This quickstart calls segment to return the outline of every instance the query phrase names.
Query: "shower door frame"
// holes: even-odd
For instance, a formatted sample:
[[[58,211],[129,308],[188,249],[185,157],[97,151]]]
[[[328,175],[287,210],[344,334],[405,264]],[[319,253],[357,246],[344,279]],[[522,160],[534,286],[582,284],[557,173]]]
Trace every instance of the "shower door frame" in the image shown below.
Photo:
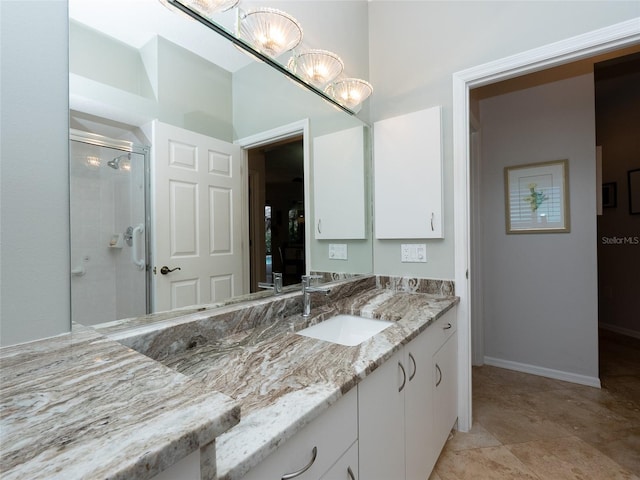
[[[150,147],[123,140],[114,139],[104,136],[75,129],[69,129],[69,140],[118,150],[128,153],[133,153],[143,155],[144,161],[144,180],[145,192],[144,196],[145,208],[145,291],[146,314],[151,313],[152,305],[152,291],[151,284],[152,280],[151,263],[151,234],[152,230],[151,207]]]

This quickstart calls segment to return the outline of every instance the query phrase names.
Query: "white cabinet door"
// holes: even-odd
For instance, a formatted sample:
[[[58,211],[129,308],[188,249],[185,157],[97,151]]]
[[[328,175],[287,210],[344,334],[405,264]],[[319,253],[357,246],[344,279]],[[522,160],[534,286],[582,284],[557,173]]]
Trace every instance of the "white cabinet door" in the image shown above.
[[[374,124],[375,235],[379,239],[443,238],[442,215],[442,153],[441,106],[428,109],[379,121]]]
[[[358,442],[356,441],[338,461],[322,476],[320,480],[359,480],[358,461]]]
[[[297,433],[257,466],[244,476],[242,480],[279,480],[285,475],[300,472],[295,478],[299,480],[316,480],[322,477],[353,444],[357,439],[357,389],[354,388],[303,429]]]
[[[366,378],[358,385],[359,465],[360,480],[376,480],[405,479],[404,437],[405,433],[404,418],[404,390],[406,386],[405,375],[402,370],[403,366],[402,359],[403,351],[399,351]]]
[[[434,393],[433,412],[434,424],[433,433],[438,450],[438,455],[456,421],[457,414],[457,335],[455,331],[433,357]]]
[[[314,212],[314,230],[316,239],[366,239],[365,201],[364,140],[364,126],[353,128],[313,138]]]
[[[406,480],[426,480],[434,465],[438,455],[432,434],[433,426],[432,408],[433,402],[432,352],[429,348],[429,329],[405,346],[405,362],[408,380],[405,398],[405,442]]]

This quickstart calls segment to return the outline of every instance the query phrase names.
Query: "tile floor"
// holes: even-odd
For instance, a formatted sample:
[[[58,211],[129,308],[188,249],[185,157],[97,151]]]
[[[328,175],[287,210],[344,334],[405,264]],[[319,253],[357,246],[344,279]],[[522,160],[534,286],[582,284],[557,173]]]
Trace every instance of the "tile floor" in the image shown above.
[[[600,371],[602,390],[488,366],[473,367],[473,427],[469,433],[456,432],[448,441],[429,480],[496,480],[507,479],[558,480],[602,480],[627,479],[640,480],[640,340],[602,331],[600,341]]]

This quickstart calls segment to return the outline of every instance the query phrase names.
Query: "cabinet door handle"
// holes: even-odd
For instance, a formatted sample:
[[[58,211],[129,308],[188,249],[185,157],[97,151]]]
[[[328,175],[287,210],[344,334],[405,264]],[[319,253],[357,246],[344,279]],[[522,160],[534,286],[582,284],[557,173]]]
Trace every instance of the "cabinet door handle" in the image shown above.
[[[413,371],[410,375],[409,377],[409,381],[413,381],[411,380],[415,377],[417,370],[417,365],[415,359],[412,354],[413,353],[409,353],[409,357],[413,364]]]
[[[402,372],[403,376],[403,380],[401,385],[398,390],[400,392],[404,389],[406,382],[407,379],[405,370],[402,364],[403,363],[398,362],[398,366],[399,366]]]
[[[282,480],[287,480],[292,479],[301,475],[305,472],[312,466],[316,459],[317,455],[317,448],[315,445],[312,450],[312,457],[309,463],[305,466],[299,470],[291,473],[286,474],[282,476]]]
[[[321,219],[318,220],[317,229],[319,234],[323,233],[321,231]]]
[[[447,323],[446,326],[442,327],[444,329],[442,330],[447,330],[452,328],[452,327],[451,323]]]
[[[348,466],[347,469],[347,473],[349,477],[350,480],[356,480],[355,477],[355,476],[350,466]]]
[[[436,363],[435,367],[438,374],[438,378],[435,385],[437,388],[440,384],[442,380],[442,372],[438,364]]]
[[[431,217],[431,230],[434,231],[434,212],[432,212]]]

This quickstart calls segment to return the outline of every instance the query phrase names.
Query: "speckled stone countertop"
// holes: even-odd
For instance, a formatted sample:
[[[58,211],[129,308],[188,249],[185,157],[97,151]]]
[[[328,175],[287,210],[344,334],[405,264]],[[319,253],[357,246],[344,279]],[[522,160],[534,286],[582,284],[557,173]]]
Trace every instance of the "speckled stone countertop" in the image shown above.
[[[215,478],[215,437],[239,422],[240,411],[238,403],[197,378],[181,374],[89,329],[79,326],[73,333],[35,342],[0,349],[0,476],[3,480],[18,479],[148,479],[200,447],[201,467],[210,478]]]
[[[218,479],[235,480],[257,465],[280,445],[314,419],[392,355],[458,302],[458,297],[401,291],[383,287],[372,278],[334,284],[328,296],[316,293],[312,296],[312,317],[305,319],[298,313],[302,311],[301,294],[287,294],[275,299],[256,301],[252,308],[226,307],[216,311],[196,313],[164,323],[164,327],[138,325],[132,330],[124,330],[118,324],[104,325],[103,332],[181,373],[202,381],[208,386],[239,401],[241,405],[242,418],[239,424],[216,439]],[[294,332],[338,313],[346,313],[393,321],[393,325],[358,346],[348,347],[301,336]]]

